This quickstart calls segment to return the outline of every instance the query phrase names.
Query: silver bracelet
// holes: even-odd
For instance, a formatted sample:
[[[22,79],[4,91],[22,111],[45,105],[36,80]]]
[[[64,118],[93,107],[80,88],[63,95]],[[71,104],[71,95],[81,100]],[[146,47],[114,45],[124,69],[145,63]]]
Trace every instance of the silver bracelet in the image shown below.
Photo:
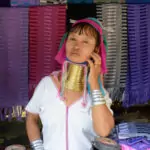
[[[92,106],[101,105],[106,103],[105,99],[100,90],[94,90],[91,92],[92,100]]]
[[[43,143],[41,139],[37,139],[39,140],[36,140],[30,143],[32,150],[44,150]]]

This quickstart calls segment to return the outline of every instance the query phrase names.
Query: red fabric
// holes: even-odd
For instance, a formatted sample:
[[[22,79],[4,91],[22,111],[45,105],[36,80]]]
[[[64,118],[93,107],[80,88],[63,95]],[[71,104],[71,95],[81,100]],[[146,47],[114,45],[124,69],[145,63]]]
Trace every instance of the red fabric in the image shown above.
[[[58,6],[60,5],[52,5],[54,6],[36,7],[31,7],[29,10],[29,95],[31,96],[37,84],[41,79],[43,76],[48,75],[53,71],[57,69],[58,64],[54,58],[57,53],[60,41],[62,37],[65,32],[66,26],[66,6],[64,5]]]

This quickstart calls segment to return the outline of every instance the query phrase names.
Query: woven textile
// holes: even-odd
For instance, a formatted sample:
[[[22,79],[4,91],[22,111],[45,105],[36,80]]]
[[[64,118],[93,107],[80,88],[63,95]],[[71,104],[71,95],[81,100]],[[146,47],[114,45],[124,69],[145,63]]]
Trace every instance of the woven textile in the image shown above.
[[[94,3],[125,3],[125,0],[94,0]]]
[[[67,2],[67,0],[40,0],[40,4],[42,5],[53,4],[66,4]]]
[[[139,4],[150,3],[150,0],[125,0],[127,4]]]
[[[29,73],[30,97],[32,93],[32,92],[36,86],[43,76],[49,75],[52,71],[56,70],[57,65],[58,65],[54,58],[58,50],[59,44],[62,37],[65,32],[66,24],[66,6],[64,5],[58,6],[60,5],[52,5],[54,6],[36,7],[30,8],[29,15],[29,27],[30,31],[29,36],[30,43],[29,47]]]
[[[150,5],[134,5],[130,4],[129,6],[128,4],[128,36],[129,44],[128,49],[129,47],[128,70],[127,83],[123,100],[123,104],[127,107],[136,104],[142,104],[147,103],[147,102],[150,98],[150,47]]]
[[[97,14],[97,18],[101,21],[102,21],[104,28],[106,28],[104,33],[106,36],[108,44],[107,59],[107,64],[108,72],[105,76],[104,78],[105,86],[109,92],[112,99],[115,100],[122,100],[122,96],[124,91],[126,79],[127,69],[127,42],[127,6],[124,4],[103,4],[101,5],[97,4],[96,6]]]
[[[40,4],[40,0],[11,0],[11,6],[30,6],[39,5]]]
[[[27,104],[28,100],[28,9],[26,8],[1,8],[0,11],[0,65],[0,72],[1,76],[0,81],[0,113],[1,117],[0,119],[4,119],[6,115],[4,114],[9,114],[9,116],[13,109],[13,107],[20,106],[24,106]],[[22,113],[17,111],[13,110],[18,113],[17,116],[20,117]]]

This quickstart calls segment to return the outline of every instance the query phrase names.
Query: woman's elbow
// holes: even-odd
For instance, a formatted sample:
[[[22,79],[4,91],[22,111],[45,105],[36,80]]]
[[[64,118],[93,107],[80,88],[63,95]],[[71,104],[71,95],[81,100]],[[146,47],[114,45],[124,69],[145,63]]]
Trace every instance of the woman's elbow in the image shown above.
[[[111,120],[113,121],[110,121],[104,125],[100,130],[100,128],[96,131],[97,135],[101,136],[102,137],[107,137],[111,132],[115,125],[114,119]]]

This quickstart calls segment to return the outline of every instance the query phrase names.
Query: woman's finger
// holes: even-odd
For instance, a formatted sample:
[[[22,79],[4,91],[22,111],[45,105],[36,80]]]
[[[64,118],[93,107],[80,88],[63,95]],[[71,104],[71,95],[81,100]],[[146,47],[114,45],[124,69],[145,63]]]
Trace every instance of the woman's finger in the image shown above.
[[[91,69],[92,68],[94,67],[94,63],[89,59],[87,61],[89,64]]]
[[[101,64],[101,60],[99,56],[95,53],[91,54],[91,56],[94,60],[94,63],[97,64]]]
[[[98,64],[93,65],[95,66],[96,71],[100,73],[101,69],[100,67],[102,66]]]
[[[101,64],[101,58],[97,53],[93,53],[93,54],[97,59],[98,60],[99,60]]]

